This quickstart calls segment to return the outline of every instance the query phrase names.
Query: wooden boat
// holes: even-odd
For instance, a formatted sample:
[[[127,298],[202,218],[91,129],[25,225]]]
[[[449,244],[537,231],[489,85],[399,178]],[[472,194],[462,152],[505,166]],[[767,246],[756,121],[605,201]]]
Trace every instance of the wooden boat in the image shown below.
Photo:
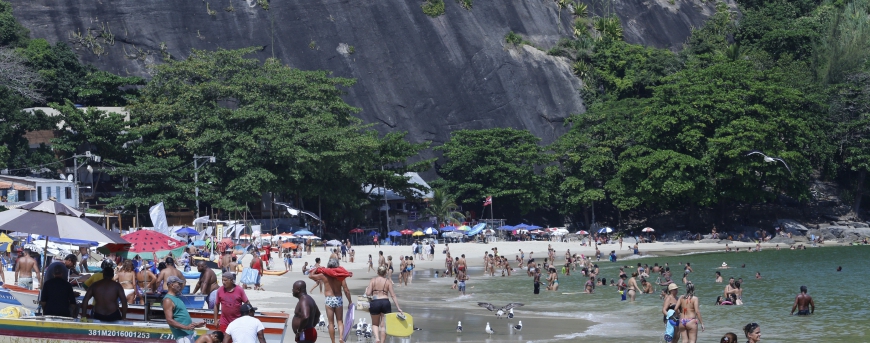
[[[70,318],[33,316],[35,317],[9,318],[0,318],[0,343],[80,343],[103,342],[157,342],[174,343],[175,339],[168,325],[160,323],[132,322],[128,321],[112,323],[77,322]],[[196,329],[196,335],[206,335],[207,329]]]
[[[0,306],[22,305],[21,304],[17,299],[16,299],[12,296],[8,289],[4,288],[0,288]]]
[[[286,274],[288,271],[289,270],[277,271],[270,270],[266,270],[262,272],[265,275],[271,275],[278,276]]]
[[[39,291],[35,290],[29,290],[21,287],[5,284],[3,286],[7,292],[13,299],[17,301],[14,305],[20,305],[35,312],[38,306]],[[190,309],[201,309],[205,307],[206,299],[206,295],[183,294],[181,297],[184,302],[186,307]],[[81,291],[79,292],[83,294],[77,299],[81,301],[85,292]]]

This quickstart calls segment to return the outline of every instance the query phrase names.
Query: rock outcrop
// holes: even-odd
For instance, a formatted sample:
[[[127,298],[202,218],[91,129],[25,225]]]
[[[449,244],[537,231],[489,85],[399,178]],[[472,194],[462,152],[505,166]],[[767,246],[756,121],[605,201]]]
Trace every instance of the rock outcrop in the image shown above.
[[[544,51],[571,34],[572,15],[551,0],[474,1],[472,10],[462,9],[456,1],[445,0],[446,13],[434,19],[422,13],[422,1],[374,0],[213,0],[191,1],[121,0],[106,1],[80,0],[11,0],[17,20],[30,30],[32,37],[66,42],[75,48],[83,61],[95,64],[98,68],[120,74],[147,76],[151,67],[169,58],[185,58],[191,49],[229,49],[263,45],[258,58],[276,57],[295,68],[331,70],[335,76],[355,78],[359,83],[347,89],[346,102],[362,109],[358,116],[381,131],[407,130],[412,141],[445,142],[452,130],[503,127],[527,129],[548,144],[564,131],[563,119],[586,109],[578,91],[583,83],[571,73],[569,60],[548,55],[535,48],[506,46],[503,36],[513,30]],[[589,0],[591,12],[611,11],[623,20],[626,41],[677,50],[689,35],[692,27],[700,27],[714,11],[715,3],[701,0],[681,0],[613,1],[608,8]]]

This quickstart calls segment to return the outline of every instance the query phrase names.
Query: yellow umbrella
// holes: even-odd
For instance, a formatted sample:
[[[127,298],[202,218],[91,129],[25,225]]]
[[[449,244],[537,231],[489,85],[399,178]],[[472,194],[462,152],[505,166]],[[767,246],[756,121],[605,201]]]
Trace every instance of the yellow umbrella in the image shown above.
[[[420,232],[419,230],[415,232],[411,235],[414,236],[422,236],[426,235],[421,231]]]
[[[11,238],[4,233],[0,233],[0,244],[4,243],[8,243],[6,248],[6,252],[10,252],[11,250],[12,245],[13,241]]]

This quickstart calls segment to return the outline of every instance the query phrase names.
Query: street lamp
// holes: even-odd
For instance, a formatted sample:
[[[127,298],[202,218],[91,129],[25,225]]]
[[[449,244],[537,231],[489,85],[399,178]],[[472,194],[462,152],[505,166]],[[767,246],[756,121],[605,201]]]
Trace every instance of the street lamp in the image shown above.
[[[77,201],[76,208],[81,208],[81,199],[77,177],[78,171],[78,162],[77,158],[85,157],[98,163],[101,161],[101,157],[97,155],[92,154],[90,151],[86,151],[85,154],[79,155],[73,155],[74,164],[73,175],[74,179],[73,179],[75,187],[76,193],[76,199]],[[89,171],[93,171],[90,168]]]
[[[198,165],[198,159],[203,158],[208,158],[209,163],[216,163],[216,156],[204,156],[194,155],[195,186],[196,208],[196,218],[199,218],[199,208],[198,191],[199,193],[198,186],[198,170],[201,166]]]

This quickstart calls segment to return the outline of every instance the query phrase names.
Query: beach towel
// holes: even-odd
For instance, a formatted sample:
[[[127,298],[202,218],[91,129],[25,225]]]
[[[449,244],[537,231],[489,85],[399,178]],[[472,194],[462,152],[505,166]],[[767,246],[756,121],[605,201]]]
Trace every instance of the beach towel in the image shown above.
[[[313,270],[311,273],[316,274],[323,274],[330,277],[334,278],[340,281],[342,281],[349,277],[352,277],[353,273],[348,271],[342,267],[330,268],[325,268],[321,267]]]
[[[259,272],[255,269],[250,268],[246,266],[243,270],[240,280],[240,282],[244,284],[253,285],[257,283],[257,278],[259,274]]]

